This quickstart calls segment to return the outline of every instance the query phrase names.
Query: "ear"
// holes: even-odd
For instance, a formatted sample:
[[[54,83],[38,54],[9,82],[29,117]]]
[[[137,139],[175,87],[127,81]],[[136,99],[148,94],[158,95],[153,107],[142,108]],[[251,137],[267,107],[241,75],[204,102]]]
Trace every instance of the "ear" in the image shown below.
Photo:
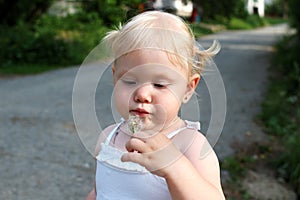
[[[113,79],[114,85],[116,85],[117,80],[115,75],[116,73],[115,64],[113,63],[111,67]]]
[[[189,80],[185,94],[184,98],[183,99],[183,103],[189,102],[187,101],[190,99],[194,92],[200,80],[200,76],[199,74],[196,74],[192,75],[189,79]]]
[[[112,64],[112,69],[111,67],[112,71],[113,76],[115,73],[115,66],[116,65]]]

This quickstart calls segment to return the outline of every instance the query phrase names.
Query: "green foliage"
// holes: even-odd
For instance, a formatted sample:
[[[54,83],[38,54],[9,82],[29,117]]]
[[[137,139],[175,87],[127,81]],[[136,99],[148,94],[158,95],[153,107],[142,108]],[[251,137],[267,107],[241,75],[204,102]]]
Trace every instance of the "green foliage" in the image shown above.
[[[245,20],[246,20],[248,24],[250,24],[253,28],[258,27],[266,26],[268,23],[266,19],[258,16],[259,15],[248,15]]]
[[[5,25],[11,26],[15,26],[17,24],[21,21],[23,21],[27,23],[34,23],[36,19],[38,19],[42,14],[46,12],[49,7],[50,7],[53,0],[29,0],[31,1],[23,0],[0,0],[0,18],[1,20],[0,24]]]
[[[271,134],[276,135],[282,142],[284,148],[280,157],[276,159],[276,161],[280,174],[292,183],[298,190],[299,195],[300,193],[300,151],[299,147],[300,137],[300,73],[300,60],[298,53],[300,50],[300,43],[298,37],[294,36],[290,36],[285,38],[276,46],[277,50],[276,54],[274,57],[272,69],[273,74],[266,99],[263,103],[262,108],[263,108],[261,117],[266,127],[266,131]]]
[[[252,26],[244,20],[237,18],[232,18],[228,24],[228,29],[246,29],[244,30],[251,29],[252,27]]]
[[[264,26],[267,25],[267,21],[263,18],[260,17],[256,15],[250,15],[245,18],[246,19],[237,18],[233,17],[228,23],[227,27],[229,28],[227,29],[245,29],[243,30],[251,29]]]
[[[289,16],[291,24],[294,28],[296,28],[299,39],[300,37],[300,11],[299,7],[300,3],[300,0],[288,0],[289,10]]]
[[[265,10],[265,14],[269,16],[273,16],[282,17],[284,12],[284,0],[273,0],[271,3],[266,5]]]
[[[145,2],[145,0],[123,0],[125,1],[117,0],[90,0],[92,1],[84,2],[83,7],[84,11],[87,12],[96,12],[99,16],[103,20],[104,24],[108,26],[117,25],[125,20],[126,20],[137,14],[138,14],[138,5]]]
[[[243,165],[243,161],[239,160],[238,158],[232,157],[228,157],[221,162],[221,168],[230,172],[231,177],[233,181],[237,181],[239,177],[244,176],[245,172],[244,166]]]
[[[275,162],[277,165],[279,174],[291,183],[300,195],[300,151],[299,147],[300,139],[300,126],[299,128],[300,120],[300,59],[299,55],[300,49],[300,11],[298,8],[300,1],[298,0],[288,0],[290,21],[292,26],[297,30],[296,35],[286,37],[276,45],[277,51],[274,57],[272,70],[274,74],[271,81],[267,97],[263,104],[263,109],[261,117],[265,124],[268,132],[277,136],[282,141],[284,149],[279,158]]]
[[[281,17],[266,17],[264,18],[268,25],[274,25],[279,24],[288,23],[288,20]]]
[[[282,155],[280,156],[278,162],[277,160],[278,170],[280,174],[280,175],[290,182],[295,186],[296,191],[300,194],[300,165],[299,161],[300,157],[300,152],[299,148],[300,140],[300,132],[298,129],[298,132],[296,132],[288,137],[285,146],[288,147],[284,150],[287,151]],[[300,109],[298,109],[298,112],[300,112]]]
[[[38,64],[32,63],[34,64],[28,63],[30,64],[23,64],[15,63],[12,65],[8,65],[0,67],[0,74],[3,75],[18,75],[37,74],[42,73],[47,71],[61,68],[63,67],[56,65],[42,64]]]
[[[242,0],[235,0],[234,2],[232,11],[233,11],[232,17],[242,18],[243,19],[247,18],[248,14],[248,13],[245,8],[246,8],[246,1]]]
[[[244,0],[229,0],[225,1],[211,0],[204,0],[206,1],[201,1],[198,3],[202,6],[203,10],[203,19],[204,21],[209,20],[215,20],[219,17],[224,17],[229,20],[229,19],[233,17],[244,18],[248,15],[245,9],[246,8]]]
[[[204,24],[198,24],[194,23],[196,24],[191,24],[190,27],[194,34],[195,38],[199,38],[201,36],[209,34],[212,34],[213,32],[212,30],[204,26],[202,25]]]
[[[80,13],[72,16],[58,17],[45,15],[38,20],[34,25],[30,25],[21,23],[14,27],[2,26],[0,29],[0,47],[6,51],[0,51],[0,59],[1,63],[0,68],[17,65],[18,66],[27,66],[34,63],[40,65],[70,65],[79,64],[83,61],[84,57],[88,55],[89,51],[99,43],[108,29],[103,24],[96,14],[84,14]]]

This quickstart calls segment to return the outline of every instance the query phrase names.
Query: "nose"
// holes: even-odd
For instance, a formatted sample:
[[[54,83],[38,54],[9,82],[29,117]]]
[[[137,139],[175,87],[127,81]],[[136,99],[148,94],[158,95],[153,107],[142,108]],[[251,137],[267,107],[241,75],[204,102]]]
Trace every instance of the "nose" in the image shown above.
[[[140,103],[151,103],[152,101],[152,88],[150,84],[145,84],[141,86],[136,89],[134,93],[134,101]]]

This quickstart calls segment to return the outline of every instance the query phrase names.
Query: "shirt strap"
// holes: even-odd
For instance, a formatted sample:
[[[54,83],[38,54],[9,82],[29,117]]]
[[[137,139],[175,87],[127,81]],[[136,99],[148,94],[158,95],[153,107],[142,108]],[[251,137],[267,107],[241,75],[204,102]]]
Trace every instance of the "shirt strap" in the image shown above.
[[[109,144],[112,138],[117,131],[117,130],[121,125],[122,124],[123,124],[125,120],[124,120],[122,117],[121,122],[119,122],[116,126],[110,133],[107,138],[105,142],[106,145],[110,145]]]
[[[186,120],[185,119],[186,126],[185,126],[174,131],[168,134],[167,137],[170,139],[176,135],[183,130],[187,128],[190,129],[200,130],[201,127],[200,122],[194,122]]]

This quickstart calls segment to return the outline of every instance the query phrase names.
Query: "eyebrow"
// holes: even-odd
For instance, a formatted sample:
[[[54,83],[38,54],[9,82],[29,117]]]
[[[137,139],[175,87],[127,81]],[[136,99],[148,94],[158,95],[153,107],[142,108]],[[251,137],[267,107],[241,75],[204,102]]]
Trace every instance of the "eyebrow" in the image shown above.
[[[167,76],[163,74],[159,74],[155,76],[155,80],[165,80],[171,82],[177,81],[175,79],[175,78],[168,76]]]

